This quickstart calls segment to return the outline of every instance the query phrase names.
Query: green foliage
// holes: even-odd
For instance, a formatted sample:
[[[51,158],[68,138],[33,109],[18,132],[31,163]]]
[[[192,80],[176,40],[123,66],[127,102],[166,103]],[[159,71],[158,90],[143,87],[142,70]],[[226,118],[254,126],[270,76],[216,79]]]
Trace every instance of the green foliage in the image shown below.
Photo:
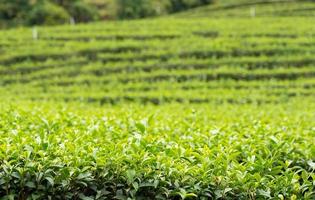
[[[48,25],[63,24],[69,22],[68,18],[72,18],[77,22],[84,22],[95,21],[99,19],[99,17],[104,15],[103,11],[105,8],[105,16],[115,19],[141,18],[160,15],[206,4],[211,2],[199,0],[182,1],[154,0],[150,1],[144,0],[117,0],[107,1],[99,8],[93,3],[81,0],[12,0],[14,1],[6,0],[2,0],[0,7],[0,24],[2,21],[2,26],[27,25],[25,24],[32,25],[36,24],[39,25],[44,24]]]
[[[122,19],[129,18],[144,18],[144,17],[160,15],[164,13],[175,12],[203,5],[212,3],[212,0],[170,0],[172,1],[164,0],[154,0],[150,1],[142,0],[136,0],[132,1],[126,0],[117,0],[118,8],[118,12],[117,14],[119,18],[124,18]]]
[[[23,22],[27,16],[28,10],[29,10],[31,6],[29,1],[21,0],[1,0],[0,7],[0,21],[3,21],[5,26],[9,24],[5,23],[6,21],[10,21],[11,23],[11,25],[18,25],[23,23]]]
[[[27,0],[15,0],[17,1],[2,0],[5,2],[1,2],[0,9],[0,22],[2,22],[2,27],[8,26],[21,25],[42,25],[40,24],[51,25],[69,23],[71,17],[77,22],[86,22],[98,20],[98,10],[94,7],[82,1],[78,0],[74,1],[56,0],[47,1],[49,0],[39,0],[35,1]]]
[[[314,7],[315,9],[315,3],[310,1],[304,0],[296,0],[288,2],[284,1],[272,0],[258,0],[253,2],[246,0],[231,1],[227,0],[221,0],[213,5],[208,6],[204,6],[175,14],[180,17],[191,18],[197,17],[195,18],[212,17],[210,18],[226,17],[232,18],[247,17],[252,17],[275,16],[286,16],[290,17],[295,16],[315,16]]]
[[[54,25],[66,23],[70,21],[70,17],[68,13],[64,8],[48,2],[44,2],[38,4],[34,6],[33,10],[30,13],[28,17],[28,24],[33,25]]]
[[[11,1],[7,0],[2,1],[0,7],[0,27],[23,25],[29,24],[27,20],[29,15],[35,16],[34,11],[37,6],[37,13],[39,13],[38,9],[44,8],[36,5],[50,3],[62,7],[75,22],[88,22],[103,19],[128,19],[141,18],[164,15],[172,13],[179,12],[179,16],[187,18],[196,17],[244,17],[277,15],[278,16],[291,16],[292,14],[300,16],[314,16],[313,8],[315,4],[313,2],[305,0],[294,0],[289,3],[285,1],[273,0],[249,2],[248,0],[229,1],[221,0],[152,0],[148,1],[144,0],[135,0],[131,1],[125,0],[106,0],[104,1],[94,0],[15,0]],[[46,10],[40,11],[50,16],[56,13],[50,13]],[[41,23],[41,19],[31,19],[33,21]],[[184,10],[190,10],[187,12],[181,13]],[[65,23],[61,19],[59,23]],[[56,12],[56,8],[51,11]],[[200,7],[198,10],[196,7]]]
[[[132,18],[143,17],[149,14],[148,7],[149,3],[150,3],[149,1],[141,0],[132,1],[124,0],[118,0],[119,9],[118,11],[118,15],[122,18]]]
[[[267,199],[271,198],[278,199],[314,199],[314,150],[313,146],[314,134],[310,130],[314,127],[313,114],[300,106],[298,111],[288,109],[288,105],[279,106],[274,110],[274,105],[264,105],[261,109],[270,112],[256,112],[258,107],[245,105],[237,107],[208,105],[194,106],[194,110],[180,105],[171,105],[159,107],[152,106],[131,108],[126,105],[111,107],[98,107],[45,103],[41,105],[23,103],[18,106],[11,103],[12,108],[3,108],[0,116],[1,124],[0,159],[0,195],[5,198],[32,199],[145,199]],[[144,118],[153,112],[157,114],[152,119]],[[284,122],[282,116],[288,116]],[[313,103],[309,108],[315,108]]]
[[[80,1],[78,1],[76,2],[71,4],[71,6],[67,9],[69,10],[69,14],[73,17],[76,22],[86,22],[95,21],[99,19],[99,15],[97,9],[87,4]]]
[[[171,2],[171,11],[174,12],[175,12],[199,6],[209,4],[214,2],[214,0],[170,0]]]
[[[259,17],[251,18],[241,17],[232,19],[224,17],[195,19],[168,17],[153,19],[99,23],[73,26],[37,27],[37,37],[33,37],[35,29],[23,28],[0,31],[0,197],[6,199],[214,199],[314,199],[315,177],[315,131],[314,110],[315,82],[314,57],[315,47],[313,17],[298,17]],[[281,7],[282,11],[307,4],[293,4]],[[271,13],[272,7],[268,4],[261,13]]]

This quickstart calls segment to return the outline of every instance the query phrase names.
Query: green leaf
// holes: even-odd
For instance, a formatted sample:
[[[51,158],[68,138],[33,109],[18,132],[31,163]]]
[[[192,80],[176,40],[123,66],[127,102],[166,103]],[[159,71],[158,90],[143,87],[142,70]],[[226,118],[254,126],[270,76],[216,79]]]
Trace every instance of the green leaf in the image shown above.
[[[14,200],[15,199],[15,195],[11,194],[12,195],[6,195],[2,197],[1,196],[1,200]]]
[[[36,188],[35,184],[34,183],[29,181],[29,183],[28,181],[25,185],[30,188]]]
[[[12,176],[18,179],[20,179],[21,178],[19,173],[18,172],[14,172],[13,171]]]
[[[127,180],[128,184],[132,183],[134,180],[136,173],[136,171],[132,169],[131,170],[127,170],[126,173]]]
[[[310,159],[307,163],[314,171],[315,169],[315,162],[314,162],[311,160]]]
[[[51,186],[54,186],[54,182],[53,178],[49,177],[45,177],[45,179],[49,182]]]
[[[198,196],[196,194],[192,193],[188,193],[184,195],[184,199],[189,198],[196,197],[197,199]]]
[[[143,134],[144,134],[146,130],[146,126],[144,124],[140,123],[136,123],[135,125],[139,131]]]
[[[263,196],[269,198],[271,198],[271,195],[270,190],[264,191],[266,190],[258,189],[257,191],[258,195]]]
[[[79,198],[82,200],[93,200],[95,199],[90,197],[83,195],[85,194],[80,193],[82,194],[79,194]]]
[[[77,178],[78,179],[80,180],[85,179],[91,177],[92,174],[89,172],[85,172],[87,173],[80,173]]]

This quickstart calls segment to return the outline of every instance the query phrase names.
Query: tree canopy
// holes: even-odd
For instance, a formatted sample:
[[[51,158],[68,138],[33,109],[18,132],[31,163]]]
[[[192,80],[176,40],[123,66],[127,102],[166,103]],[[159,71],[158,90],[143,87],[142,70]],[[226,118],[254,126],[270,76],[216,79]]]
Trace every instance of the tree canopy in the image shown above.
[[[80,22],[86,22],[98,20],[102,18],[121,19],[128,19],[141,18],[160,15],[168,13],[177,12],[186,9],[214,2],[214,0],[134,0],[130,1],[130,0],[77,0],[0,0],[0,27],[4,27],[24,25],[39,25],[43,24],[47,25],[51,25],[67,23],[71,21]]]

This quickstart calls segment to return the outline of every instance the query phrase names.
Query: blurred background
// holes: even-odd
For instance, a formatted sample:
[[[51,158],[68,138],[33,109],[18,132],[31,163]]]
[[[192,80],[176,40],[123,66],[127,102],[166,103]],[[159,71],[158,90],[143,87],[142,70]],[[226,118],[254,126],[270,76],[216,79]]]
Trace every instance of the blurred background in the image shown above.
[[[88,22],[92,21],[103,20],[126,19],[140,18],[161,15],[181,11],[190,8],[212,3],[216,0],[134,0],[57,0],[0,0],[0,26],[1,28],[25,25],[52,25],[68,23]]]

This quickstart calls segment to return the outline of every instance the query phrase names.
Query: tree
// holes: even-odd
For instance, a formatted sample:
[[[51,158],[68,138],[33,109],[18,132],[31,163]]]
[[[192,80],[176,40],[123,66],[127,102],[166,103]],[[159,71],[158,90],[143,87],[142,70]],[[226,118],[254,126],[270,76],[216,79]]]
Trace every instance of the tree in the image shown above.
[[[144,17],[150,15],[150,1],[144,0],[132,0],[134,1],[126,0],[117,0],[118,4],[118,17],[121,18],[139,18]]]
[[[19,25],[25,25],[44,24],[51,25],[68,23],[72,17],[77,22],[86,22],[98,20],[102,15],[103,18],[120,19],[141,18],[165,14],[175,12],[194,7],[206,4],[212,3],[216,0],[103,0],[106,10],[102,5],[98,10],[95,6],[95,2],[91,0],[13,0],[0,0],[0,27],[14,26]]]
[[[175,12],[199,6],[207,4],[214,3],[214,0],[170,0],[171,2],[171,12]]]
[[[99,19],[99,14],[97,9],[96,8],[81,1],[78,1],[74,3],[69,7],[67,8],[69,13],[74,19],[77,22],[85,22],[94,21]]]
[[[117,0],[117,4],[118,10],[117,14],[119,19],[120,18],[124,19],[127,18],[141,18],[149,16],[153,16],[162,14],[170,12],[175,12],[190,8],[195,7],[206,4],[212,3],[215,1],[213,0],[149,0],[151,1],[145,0]]]
[[[62,7],[50,2],[46,1],[43,1],[36,4],[29,14],[28,20],[28,24],[31,25],[54,25],[66,23],[70,21],[70,16],[66,10]]]
[[[10,21],[11,23],[16,25],[19,24],[23,23],[23,21],[26,17],[29,9],[30,9],[31,6],[30,1],[26,0],[1,0],[0,9],[0,19],[4,21]]]

